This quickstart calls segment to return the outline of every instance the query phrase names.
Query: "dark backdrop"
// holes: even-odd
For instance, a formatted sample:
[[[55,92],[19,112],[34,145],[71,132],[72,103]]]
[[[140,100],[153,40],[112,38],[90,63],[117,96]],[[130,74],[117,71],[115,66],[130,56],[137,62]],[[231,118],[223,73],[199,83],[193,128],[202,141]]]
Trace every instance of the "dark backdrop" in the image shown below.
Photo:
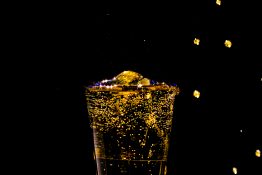
[[[261,159],[255,158],[254,151],[261,148],[261,129],[258,120],[261,115],[261,58],[260,60],[258,27],[257,22],[251,22],[250,18],[256,21],[256,15],[252,13],[247,14],[242,10],[251,6],[233,1],[225,2],[219,7],[213,2],[205,1],[200,3],[191,1],[186,2],[137,4],[133,3],[112,3],[93,5],[89,4],[65,3],[43,4],[39,5],[27,14],[20,26],[33,26],[22,30],[20,37],[26,39],[31,51],[28,57],[37,58],[32,60],[35,66],[31,67],[34,73],[38,73],[39,87],[44,87],[39,95],[39,89],[36,90],[42,101],[35,106],[40,110],[37,122],[34,123],[34,129],[41,132],[36,136],[42,149],[34,148],[33,164],[37,173],[76,174],[74,175],[95,174],[95,163],[93,159],[92,133],[89,127],[84,94],[84,86],[88,85],[95,81],[111,78],[124,70],[132,70],[152,79],[161,81],[177,83],[181,90],[181,94],[176,98],[175,111],[171,139],[169,163],[169,174],[232,174],[232,167],[236,166],[239,170],[239,174],[258,174],[262,171],[258,163]],[[202,93],[199,99],[193,98],[193,92],[196,88]],[[223,43],[227,39],[231,40],[233,44],[231,48],[226,48]],[[196,37],[200,39],[200,46],[194,45],[192,40]],[[26,52],[21,48],[21,53]]]

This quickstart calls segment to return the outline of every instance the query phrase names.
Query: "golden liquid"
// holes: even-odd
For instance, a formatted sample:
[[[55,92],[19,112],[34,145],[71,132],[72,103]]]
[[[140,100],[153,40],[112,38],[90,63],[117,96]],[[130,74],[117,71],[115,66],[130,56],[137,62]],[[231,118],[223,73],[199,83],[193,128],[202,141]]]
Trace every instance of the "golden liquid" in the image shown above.
[[[159,86],[149,86],[141,88],[135,87],[118,87],[110,89],[106,88],[87,88],[86,94],[91,127],[93,128],[93,132],[95,152],[95,157],[97,164],[97,169],[98,175],[109,175],[126,174],[131,175],[135,174],[162,175],[166,174],[166,165],[169,142],[169,137],[172,125],[173,107],[175,97],[178,93],[178,88],[161,85]]]

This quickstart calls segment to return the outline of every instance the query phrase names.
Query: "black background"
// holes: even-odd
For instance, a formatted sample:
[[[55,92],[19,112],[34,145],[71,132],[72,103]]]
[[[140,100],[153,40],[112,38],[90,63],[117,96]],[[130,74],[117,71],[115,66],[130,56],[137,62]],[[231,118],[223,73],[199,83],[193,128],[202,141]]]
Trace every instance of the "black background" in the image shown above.
[[[222,1],[222,5],[218,6],[212,1],[188,1],[167,3],[162,2],[138,3],[129,2],[121,3],[99,3],[95,5],[84,3],[69,3],[65,2],[49,4],[30,4],[10,21],[16,27],[10,27],[13,38],[18,41],[14,43],[19,48],[10,54],[19,52],[25,59],[20,59],[13,65],[29,71],[22,76],[37,75],[33,79],[38,81],[25,90],[37,93],[31,101],[30,110],[35,111],[35,117],[27,120],[30,126],[25,133],[31,136],[28,140],[22,138],[20,143],[33,142],[30,146],[22,146],[33,154],[19,149],[25,157],[32,160],[20,169],[37,174],[48,173],[85,175],[83,174],[95,174],[95,163],[93,159],[92,133],[89,127],[84,94],[84,87],[95,81],[111,78],[125,70],[132,70],[154,80],[177,83],[181,90],[181,94],[177,97],[171,139],[168,174],[232,174],[232,167],[236,166],[241,174],[261,174],[261,159],[255,157],[255,149],[261,149],[261,127],[258,122],[261,115],[262,80],[260,46],[257,9],[253,6],[235,1]],[[199,99],[193,98],[193,92],[196,88],[202,93]],[[232,48],[226,48],[223,43],[227,39],[232,40]],[[192,40],[196,37],[200,39],[200,46],[194,45]],[[25,84],[23,79],[17,85]],[[25,67],[20,67],[20,61]],[[23,161],[23,156],[17,159]]]

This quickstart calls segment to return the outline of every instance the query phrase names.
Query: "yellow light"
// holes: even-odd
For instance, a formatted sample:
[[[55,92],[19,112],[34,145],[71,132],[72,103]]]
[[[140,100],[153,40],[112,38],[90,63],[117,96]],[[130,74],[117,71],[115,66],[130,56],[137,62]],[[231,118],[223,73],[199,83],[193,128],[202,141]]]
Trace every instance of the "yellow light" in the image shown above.
[[[196,38],[194,40],[194,44],[197,45],[201,44],[200,43],[200,40]]]
[[[95,151],[94,159],[95,157],[96,156],[100,156],[101,155],[101,151],[99,147],[98,149],[96,146]]]
[[[194,90],[193,95],[195,98],[199,98],[200,96],[200,92],[196,90]]]
[[[236,167],[232,167],[234,168],[232,169],[234,174],[237,174],[237,168]]]
[[[225,40],[224,45],[229,48],[232,46],[232,42],[229,40]]]
[[[166,175],[167,173],[167,166],[165,166],[165,173],[164,174]]]
[[[216,0],[216,4],[219,5],[221,5],[221,0]]]
[[[95,152],[93,152],[93,157],[95,161],[96,159]]]
[[[149,92],[146,96],[147,99],[151,98],[151,94]]]
[[[261,153],[259,149],[257,149],[255,153],[256,157],[260,157],[261,155]]]

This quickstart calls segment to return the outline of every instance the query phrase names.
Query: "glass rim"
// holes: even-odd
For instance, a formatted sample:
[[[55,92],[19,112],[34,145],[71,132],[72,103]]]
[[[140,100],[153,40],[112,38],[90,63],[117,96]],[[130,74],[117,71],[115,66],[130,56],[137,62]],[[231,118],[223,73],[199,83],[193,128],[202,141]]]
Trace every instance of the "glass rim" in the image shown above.
[[[180,90],[180,88],[176,85],[160,84],[156,84],[158,85],[140,85],[142,86],[136,85],[102,85],[96,86],[98,85],[85,86],[86,89],[92,91],[135,91],[152,90],[170,90],[175,89],[178,93]]]

